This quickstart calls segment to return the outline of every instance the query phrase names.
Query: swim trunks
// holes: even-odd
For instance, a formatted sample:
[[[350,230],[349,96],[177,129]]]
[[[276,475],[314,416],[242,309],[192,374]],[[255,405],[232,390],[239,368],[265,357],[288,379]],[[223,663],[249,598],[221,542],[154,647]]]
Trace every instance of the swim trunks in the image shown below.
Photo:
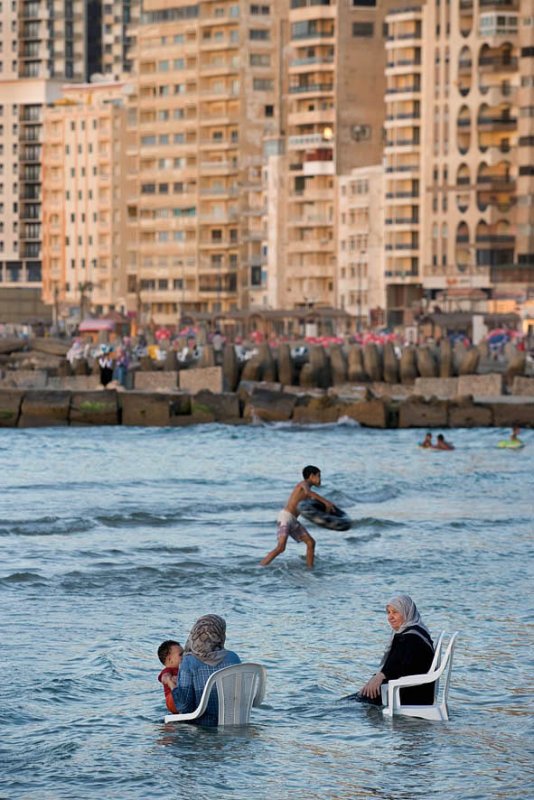
[[[279,514],[277,520],[277,535],[279,540],[286,540],[290,535],[295,541],[299,542],[309,535],[306,529],[297,519],[293,514],[284,509]]]

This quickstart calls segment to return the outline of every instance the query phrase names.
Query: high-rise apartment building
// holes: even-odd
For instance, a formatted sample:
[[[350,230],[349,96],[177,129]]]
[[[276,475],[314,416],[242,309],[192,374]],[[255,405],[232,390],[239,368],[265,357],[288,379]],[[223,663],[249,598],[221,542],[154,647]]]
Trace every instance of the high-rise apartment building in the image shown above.
[[[114,309],[125,311],[126,304],[126,151],[123,145],[126,133],[125,85],[121,83],[98,83],[64,86],[62,98],[44,110],[44,134],[42,188],[43,225],[43,300],[54,307],[56,315],[68,316],[72,309],[77,309],[75,317],[82,317],[90,309],[102,314]]]
[[[417,6],[392,10],[387,18],[386,64],[385,172],[385,219],[384,238],[388,320],[391,325],[412,320],[403,319],[404,309],[412,309],[421,296],[420,245],[421,241],[420,218],[421,171],[424,149],[428,158],[429,141],[422,141],[422,75],[423,9]]]
[[[0,177],[0,303],[3,319],[23,319],[32,304],[39,317],[41,310],[37,302],[41,287],[41,172],[42,112],[45,105],[60,96],[60,81],[82,79],[86,67],[85,26],[85,3],[80,0],[61,2],[57,0],[25,0],[14,2],[4,0],[0,5],[0,39],[2,46],[0,58],[0,161],[3,173]]]
[[[141,11],[141,0],[114,0],[108,2],[99,2],[101,18],[101,35],[102,39],[101,52],[101,65],[99,69],[106,77],[119,79],[131,73],[133,65],[132,55],[137,27],[139,23]]]
[[[276,129],[279,103],[276,82],[279,28],[278,0],[264,0],[259,4],[214,0],[192,3],[187,0],[146,0],[134,50],[136,85],[130,115],[130,156],[137,165],[137,180],[129,212],[131,220],[128,266],[131,310],[138,310],[143,320],[173,324],[189,312],[211,313],[249,307],[249,292],[262,262],[262,138]]]
[[[42,260],[42,207],[41,174],[43,131],[43,108],[60,97],[63,83],[85,82],[94,74],[102,72],[103,2],[98,0],[3,0],[0,4],[0,314],[0,318],[13,320],[44,315],[38,301],[41,290]],[[115,18],[129,22],[129,7],[136,7],[137,0],[124,1],[105,6],[107,21],[112,8],[114,12],[114,39],[121,39],[120,52],[112,51],[113,70],[118,72],[129,65],[127,57],[129,40],[123,41]],[[106,30],[105,54],[108,58],[109,35]]]
[[[87,17],[88,4],[81,0],[24,0],[16,2],[3,0],[0,4],[0,136],[0,161],[3,173],[0,177],[0,308],[3,319],[22,320],[28,316],[42,316],[43,311],[38,302],[41,290],[42,255],[41,250],[42,228],[41,200],[42,116],[45,105],[59,97],[63,81],[83,80],[88,67],[87,37],[90,27]],[[35,310],[28,315],[30,306]]]
[[[385,44],[385,16],[390,9],[402,4],[393,0],[353,0],[349,3],[337,3],[333,0],[290,0],[287,74],[288,74],[286,138],[285,200],[286,250],[285,276],[279,292],[279,304],[285,306],[335,305],[338,270],[335,203],[336,191],[336,175],[348,175],[352,169],[380,163],[383,149]]]
[[[348,175],[338,176],[337,216],[337,233],[338,251],[337,255],[336,306],[347,312],[355,321],[356,331],[383,323],[385,316],[384,250],[383,234],[384,224],[384,171],[382,165],[356,168]]]
[[[461,0],[452,4],[430,0],[421,8],[392,14],[388,17],[388,87],[386,92],[388,143],[386,151],[386,273],[389,323],[408,323],[424,302],[438,301],[443,310],[461,308],[489,311],[508,310],[507,299],[523,300],[534,281],[533,231],[534,143],[533,19],[519,0]]]

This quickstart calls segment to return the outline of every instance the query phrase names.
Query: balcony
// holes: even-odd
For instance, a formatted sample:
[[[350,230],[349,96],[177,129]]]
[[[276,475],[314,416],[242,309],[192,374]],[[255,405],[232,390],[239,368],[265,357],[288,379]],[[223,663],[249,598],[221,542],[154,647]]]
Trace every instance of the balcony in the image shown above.
[[[489,174],[479,175],[477,178],[477,187],[480,187],[480,190],[488,191],[492,190],[497,191],[513,191],[515,187],[515,179],[508,175],[495,173],[497,174]]]
[[[411,93],[421,93],[421,85],[417,82],[412,83],[404,86],[398,87],[386,88],[386,97],[393,95]]]
[[[407,173],[411,172],[418,173],[419,171],[419,164],[402,164],[400,165],[392,165],[386,167],[386,173]]]
[[[501,72],[516,71],[518,68],[518,57],[503,58],[502,55],[496,55],[494,56],[481,56],[478,63],[480,72]]]
[[[517,128],[517,118],[513,117],[486,117],[478,117],[478,127],[483,128],[490,127],[494,130],[511,130]]]
[[[479,0],[479,6],[481,11],[496,10],[517,11],[519,7],[519,0]]]
[[[327,31],[309,31],[291,35],[291,41],[297,41],[315,39],[334,39],[335,35],[334,29]]]
[[[324,66],[325,65],[334,65],[334,57],[328,57],[314,56],[316,57],[311,57],[296,59],[292,60],[289,65],[289,69],[312,65]]]
[[[307,93],[316,94],[329,93],[333,93],[334,89],[334,85],[331,83],[318,83],[314,84],[310,84],[294,86],[289,86],[289,94],[303,94]]]

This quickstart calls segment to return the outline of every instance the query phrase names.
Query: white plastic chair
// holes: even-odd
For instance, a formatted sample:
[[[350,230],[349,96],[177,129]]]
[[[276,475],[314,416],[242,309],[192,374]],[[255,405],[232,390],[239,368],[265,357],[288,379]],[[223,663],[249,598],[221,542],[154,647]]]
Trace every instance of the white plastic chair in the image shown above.
[[[384,716],[402,715],[446,722],[449,718],[447,703],[455,642],[458,635],[457,630],[451,636],[447,647],[443,655],[441,654],[444,636],[443,631],[440,635],[436,644],[434,658],[428,673],[424,674],[406,676],[390,681],[381,687],[383,710]],[[435,682],[434,695],[434,702],[430,705],[407,705],[401,703],[400,696],[401,688],[418,686]]]
[[[205,685],[199,705],[195,711],[189,713],[165,715],[165,723],[176,722],[189,722],[198,718],[205,712],[212,690],[216,689],[218,698],[218,725],[245,725],[249,723],[252,706],[257,707],[262,703],[265,694],[266,680],[266,671],[263,666],[253,663],[242,663],[223,668],[211,674]]]

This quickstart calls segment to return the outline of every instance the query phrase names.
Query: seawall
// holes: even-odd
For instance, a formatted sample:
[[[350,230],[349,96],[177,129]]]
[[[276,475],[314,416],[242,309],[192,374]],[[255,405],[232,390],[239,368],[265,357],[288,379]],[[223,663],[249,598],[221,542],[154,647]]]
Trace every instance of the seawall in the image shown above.
[[[11,388],[0,389],[0,427],[19,428],[63,426],[115,425],[177,427],[208,423],[249,424],[257,421],[308,424],[334,423],[343,418],[351,419],[365,427],[385,429],[408,428],[510,427],[517,424],[523,427],[534,427],[534,396],[522,395],[507,396],[469,393],[447,397],[410,392],[401,396],[378,385],[374,387],[351,385],[327,389],[305,389],[273,383],[242,381],[235,392],[215,392],[205,388],[187,392],[178,389],[163,391],[118,390]]]

